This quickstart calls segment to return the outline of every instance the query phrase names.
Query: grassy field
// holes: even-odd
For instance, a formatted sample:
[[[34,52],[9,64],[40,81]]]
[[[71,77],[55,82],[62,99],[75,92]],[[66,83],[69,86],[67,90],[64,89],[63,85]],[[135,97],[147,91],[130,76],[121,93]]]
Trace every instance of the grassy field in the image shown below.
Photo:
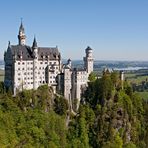
[[[0,82],[3,81],[4,81],[4,70],[1,70],[0,68]]]
[[[130,83],[134,83],[138,85],[141,85],[143,81],[147,82],[148,81],[148,77],[147,72],[145,73],[141,73],[143,74],[136,72],[134,73],[126,73],[125,75],[126,81],[127,79]],[[144,100],[148,100],[148,91],[146,88],[146,90],[139,92],[137,92]]]
[[[132,74],[128,73],[130,74],[125,74],[125,78],[130,82],[134,83],[139,84],[143,81],[144,81],[148,80],[148,76],[144,76],[135,74],[133,72]]]
[[[146,92],[137,92],[143,99],[148,101],[148,92],[144,91]]]

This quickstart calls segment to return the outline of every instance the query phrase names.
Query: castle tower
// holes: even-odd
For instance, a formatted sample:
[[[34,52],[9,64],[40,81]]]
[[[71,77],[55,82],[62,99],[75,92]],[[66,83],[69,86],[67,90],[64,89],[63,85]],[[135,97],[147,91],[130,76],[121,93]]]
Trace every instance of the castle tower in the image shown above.
[[[86,57],[84,57],[84,65],[86,69],[88,76],[92,71],[93,73],[93,57],[92,50],[89,46],[85,49],[86,55]]]
[[[120,71],[120,80],[123,81],[124,81],[124,71]]]
[[[120,75],[121,85],[122,89],[124,89],[124,78],[125,80],[124,75],[124,71],[120,71]]]
[[[21,24],[19,28],[18,41],[19,43],[17,44],[21,45],[25,45],[26,40],[25,29],[24,29],[22,21],[21,20]]]
[[[35,36],[34,38],[33,45],[32,44],[33,58],[33,89],[37,89],[38,87],[38,48]]]
[[[72,64],[71,59],[68,59],[67,61],[67,65],[69,66],[70,69],[72,66]]]

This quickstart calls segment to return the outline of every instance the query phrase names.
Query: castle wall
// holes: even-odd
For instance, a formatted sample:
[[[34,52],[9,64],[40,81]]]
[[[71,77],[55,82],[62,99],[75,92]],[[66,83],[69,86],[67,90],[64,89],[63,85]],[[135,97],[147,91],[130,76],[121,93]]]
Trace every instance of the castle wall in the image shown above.
[[[37,59],[35,66],[33,60],[29,60],[31,61],[17,61],[14,63],[15,67],[15,73],[14,77],[15,81],[15,86],[18,90],[27,89],[31,89],[35,88],[33,86],[34,81],[36,81],[36,84],[35,89],[36,89],[41,85],[47,84],[51,86],[52,85],[56,85],[56,80],[55,80],[58,73],[60,72],[59,69],[58,61],[55,60],[51,61],[38,61]],[[48,76],[47,74],[49,69],[53,69],[53,70],[51,73],[50,71]],[[48,70],[47,68],[48,66]],[[6,69],[7,71],[7,68]]]
[[[71,86],[72,88],[71,84],[72,86],[71,79],[72,73],[70,69],[68,68],[66,69],[64,69],[64,97],[69,100],[71,97]]]

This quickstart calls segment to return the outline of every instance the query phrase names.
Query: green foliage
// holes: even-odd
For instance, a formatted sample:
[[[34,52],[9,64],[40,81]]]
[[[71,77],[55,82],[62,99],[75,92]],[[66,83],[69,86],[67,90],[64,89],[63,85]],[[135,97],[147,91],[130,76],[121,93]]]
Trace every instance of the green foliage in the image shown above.
[[[146,141],[148,140],[142,140],[147,138],[146,126],[147,127],[147,120],[146,114],[147,108],[142,99],[139,95],[133,92],[131,86],[127,83],[129,82],[123,82],[124,86],[122,89],[121,84],[122,84],[117,73],[111,73],[107,72],[109,73],[104,73],[103,77],[92,82],[88,84],[88,87],[84,95],[86,99],[86,103],[92,108],[94,113],[95,113],[95,122],[93,125],[92,131],[93,143],[91,143],[92,148],[93,147],[128,147],[129,145],[134,147],[136,144],[139,148],[141,144],[144,147],[146,147]]]
[[[88,78],[89,81],[91,82],[95,81],[97,77],[96,73],[92,72],[91,72]]]
[[[73,121],[70,125],[69,128],[68,138],[70,142],[70,145],[72,145],[72,147],[76,147],[76,148],[80,147],[85,148],[89,148],[89,146],[93,141],[92,133],[95,117],[93,110],[87,106],[80,106],[79,113],[79,114]]]
[[[0,95],[0,147],[22,147],[27,148],[33,147],[70,148],[87,148],[91,147],[110,148],[146,148],[148,144],[147,140],[148,138],[148,120],[147,116],[148,112],[148,106],[146,101],[144,102],[142,98],[138,94],[133,92],[129,84],[126,81],[122,90],[120,79],[118,73],[105,73],[102,78],[94,80],[88,83],[88,87],[83,97],[85,98],[83,106],[81,103],[79,109],[76,115],[74,115],[70,112],[67,101],[61,96],[53,94],[53,90],[46,85],[39,87],[37,91],[31,90],[25,90],[19,93],[16,97],[12,97],[11,92],[5,92],[2,85],[0,85],[1,94]]]
[[[48,95],[52,92],[47,88],[49,87],[41,87],[43,88],[39,88],[39,90],[35,91],[24,91],[20,93],[14,98],[13,98],[6,94],[0,95],[0,147],[44,147],[48,146],[59,147],[66,147],[67,143],[66,137],[67,131],[65,124],[65,118],[62,117],[55,113],[54,111],[50,110],[45,110],[46,106],[43,107],[42,99],[42,95],[45,102],[48,102],[48,100],[51,96]],[[40,95],[38,94],[41,93]]]
[[[112,141],[110,141],[106,142],[103,146],[103,148],[122,148],[123,144],[123,140],[122,139],[119,135],[118,132]]]
[[[131,142],[126,144],[125,144],[123,148],[136,148],[136,145]]]
[[[98,104],[96,103],[101,103],[99,104],[104,105],[106,100],[110,99],[112,95],[113,87],[113,83],[110,76],[106,75],[105,75],[100,79],[95,80],[97,81],[91,82],[88,84],[88,87],[86,91],[84,96],[85,96],[87,102],[94,107]]]
[[[54,110],[57,114],[62,115],[66,115],[66,113],[68,109],[68,103],[66,99],[62,97],[58,97],[58,95],[54,100],[55,105],[54,106]]]

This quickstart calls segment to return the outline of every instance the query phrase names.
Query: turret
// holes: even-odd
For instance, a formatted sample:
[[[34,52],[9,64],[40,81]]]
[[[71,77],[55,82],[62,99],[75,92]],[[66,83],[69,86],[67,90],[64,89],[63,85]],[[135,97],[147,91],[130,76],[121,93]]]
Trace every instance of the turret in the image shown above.
[[[11,53],[11,45],[9,40],[8,44],[7,51],[4,52],[4,60],[5,62],[7,53],[8,53],[10,58]]]
[[[92,71],[93,73],[93,60],[92,49],[88,46],[85,50],[86,54],[86,57],[84,57],[84,63],[86,70],[88,74],[89,75]]]
[[[33,54],[35,59],[39,58],[38,57],[38,48],[35,36],[34,39],[32,47]]]
[[[20,24],[19,30],[18,39],[19,45],[25,45],[26,41],[25,29],[24,29],[22,21],[21,22],[21,26]]]
[[[72,64],[71,59],[68,59],[67,62],[67,67],[68,65],[71,69]]]
[[[37,44],[35,36],[34,39],[32,47],[33,54],[34,58],[33,63],[33,89],[37,89],[38,87],[38,49]]]
[[[120,71],[120,80],[123,81],[124,81],[124,71]]]

